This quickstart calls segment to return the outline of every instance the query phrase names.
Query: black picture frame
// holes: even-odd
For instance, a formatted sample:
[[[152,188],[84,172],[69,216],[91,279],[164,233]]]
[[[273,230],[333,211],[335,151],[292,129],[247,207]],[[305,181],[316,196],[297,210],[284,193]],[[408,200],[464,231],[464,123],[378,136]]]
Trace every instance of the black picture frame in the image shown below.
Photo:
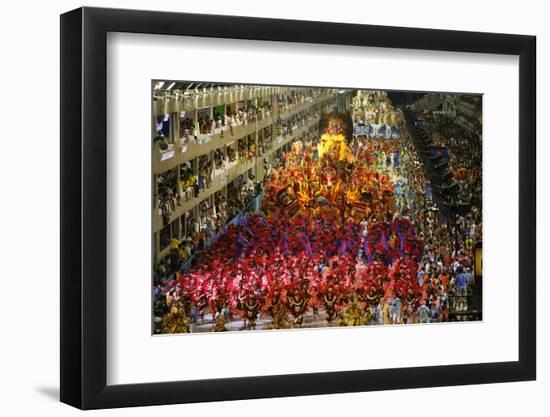
[[[147,11],[93,8],[84,7],[61,15],[61,359],[61,401],[81,409],[90,409],[290,396],[534,380],[536,376],[536,39],[532,36],[289,20]],[[106,51],[108,32],[122,32],[278,41],[515,55],[519,57],[519,287],[519,361],[507,362],[265,376],[107,386],[107,272],[107,146],[106,133],[107,119],[106,100],[107,92]]]

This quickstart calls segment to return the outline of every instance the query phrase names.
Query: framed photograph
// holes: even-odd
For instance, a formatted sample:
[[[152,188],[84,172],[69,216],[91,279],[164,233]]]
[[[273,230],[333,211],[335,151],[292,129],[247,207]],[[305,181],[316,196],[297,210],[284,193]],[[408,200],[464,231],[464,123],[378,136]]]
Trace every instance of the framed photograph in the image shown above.
[[[182,403],[533,380],[536,376],[536,220],[535,37],[530,36],[242,17],[92,8],[85,7],[61,15],[61,401],[82,409]]]

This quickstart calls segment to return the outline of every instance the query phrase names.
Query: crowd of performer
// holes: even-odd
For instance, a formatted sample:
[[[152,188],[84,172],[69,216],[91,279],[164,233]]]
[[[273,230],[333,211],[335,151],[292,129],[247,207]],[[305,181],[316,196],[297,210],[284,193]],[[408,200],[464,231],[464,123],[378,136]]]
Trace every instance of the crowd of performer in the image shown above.
[[[430,191],[430,185],[399,111],[394,109],[386,96],[377,96],[374,103],[366,96],[359,103],[372,109],[375,102],[376,118],[400,123],[399,138],[381,138],[368,135],[350,136],[343,115],[332,115],[320,138],[295,142],[278,167],[271,170],[263,188],[262,211],[241,216],[238,221],[228,225],[207,250],[199,250],[199,260],[190,268],[174,268],[162,263],[156,268],[153,291],[154,327],[156,333],[298,328],[307,327],[426,323],[467,320],[467,295],[473,285],[473,242],[481,236],[481,209],[476,206],[455,224],[442,217]],[[239,207],[246,203],[246,193],[252,191],[244,184],[219,202],[219,207],[207,207],[206,214],[226,210],[230,200],[240,200]],[[175,241],[173,248],[186,251],[191,243]],[[458,149],[451,149],[457,161],[463,161]],[[452,166],[461,168],[460,162]]]

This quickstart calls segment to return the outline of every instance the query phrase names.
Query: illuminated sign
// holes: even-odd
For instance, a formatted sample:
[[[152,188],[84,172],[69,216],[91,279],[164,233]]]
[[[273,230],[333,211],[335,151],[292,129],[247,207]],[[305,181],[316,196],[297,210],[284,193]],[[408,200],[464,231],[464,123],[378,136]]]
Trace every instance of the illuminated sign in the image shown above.
[[[168,160],[174,157],[175,153],[175,151],[173,150],[169,151],[168,151],[161,154],[161,159],[159,160],[163,161]]]
[[[481,278],[483,274],[482,273],[482,267],[483,263],[482,254],[482,241],[477,241],[474,247],[474,269],[475,277],[477,278]]]

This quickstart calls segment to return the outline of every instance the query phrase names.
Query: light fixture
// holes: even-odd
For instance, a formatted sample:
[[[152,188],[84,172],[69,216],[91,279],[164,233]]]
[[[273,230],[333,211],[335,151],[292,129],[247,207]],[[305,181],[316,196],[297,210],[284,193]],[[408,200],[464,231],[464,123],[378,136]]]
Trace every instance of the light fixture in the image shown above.
[[[155,87],[155,90],[161,89],[165,83],[164,81],[161,81],[157,83]]]
[[[172,89],[175,85],[177,83],[173,82],[167,87],[167,89],[168,91]]]

